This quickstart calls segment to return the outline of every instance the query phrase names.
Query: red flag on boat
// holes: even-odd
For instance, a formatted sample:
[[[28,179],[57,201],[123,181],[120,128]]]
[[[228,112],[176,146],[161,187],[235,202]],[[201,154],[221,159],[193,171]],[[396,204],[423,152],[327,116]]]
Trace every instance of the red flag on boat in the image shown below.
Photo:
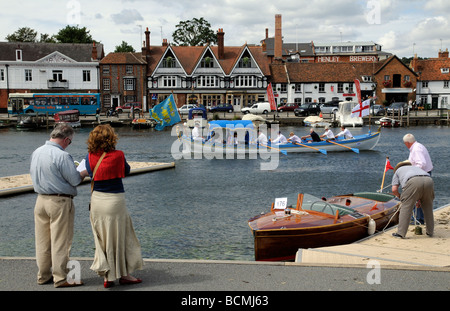
[[[277,110],[274,96],[273,89],[271,84],[270,82],[267,88],[268,102],[269,100],[270,106],[272,111],[276,111]]]
[[[387,172],[389,170],[393,170],[395,169],[391,166],[389,158],[387,158],[386,161],[385,168],[385,172]]]

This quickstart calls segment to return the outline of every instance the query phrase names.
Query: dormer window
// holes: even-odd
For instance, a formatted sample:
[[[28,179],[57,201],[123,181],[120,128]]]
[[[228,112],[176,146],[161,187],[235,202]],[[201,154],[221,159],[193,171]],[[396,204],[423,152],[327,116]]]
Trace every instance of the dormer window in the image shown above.
[[[448,68],[441,68],[441,73],[444,74],[448,74],[450,71],[450,69]]]
[[[21,49],[17,49],[16,52],[16,61],[22,61],[22,51]]]

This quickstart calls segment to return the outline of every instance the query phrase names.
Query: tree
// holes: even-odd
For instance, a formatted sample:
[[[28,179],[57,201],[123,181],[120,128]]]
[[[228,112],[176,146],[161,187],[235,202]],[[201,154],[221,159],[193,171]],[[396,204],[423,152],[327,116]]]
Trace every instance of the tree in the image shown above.
[[[13,34],[7,35],[5,39],[9,42],[36,42],[37,32],[37,31],[28,27],[21,27],[15,32]]]
[[[38,42],[45,43],[57,43],[56,39],[53,35],[51,36],[48,34],[40,34],[40,41]]]
[[[54,36],[58,42],[59,43],[93,43],[93,41],[92,37],[86,27],[80,28],[77,26],[71,26],[69,25],[62,29]]]
[[[176,29],[172,35],[173,41],[177,44],[183,46],[200,46],[209,43],[217,43],[217,36],[211,28],[210,23],[206,21],[202,16],[200,19],[194,17],[192,20],[182,21],[177,25],[176,24]]]
[[[122,41],[121,45],[116,46],[114,51],[115,53],[124,52],[135,52],[135,49],[130,45],[127,42],[123,41]]]

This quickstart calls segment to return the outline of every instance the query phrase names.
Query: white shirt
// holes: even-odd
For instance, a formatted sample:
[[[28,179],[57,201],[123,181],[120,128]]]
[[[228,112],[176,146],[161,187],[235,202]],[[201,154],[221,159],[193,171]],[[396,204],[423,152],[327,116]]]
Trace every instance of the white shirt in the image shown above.
[[[260,134],[256,140],[256,142],[263,145],[267,145],[268,140],[267,139],[266,135],[262,133],[260,133]]]
[[[198,126],[195,126],[193,130],[192,131],[192,138],[195,140],[202,140],[202,138],[200,134],[200,131]]]
[[[410,150],[409,158],[408,159],[414,167],[415,166],[416,166],[422,169],[426,172],[428,172],[432,171],[433,167],[431,159],[426,147],[416,141],[412,145],[409,150]]]
[[[333,133],[329,128],[324,134],[325,134],[327,139],[334,139],[335,137]]]
[[[352,139],[353,137],[353,136],[348,129],[345,129],[336,135],[334,136],[338,137],[342,135],[346,138],[344,139]]]
[[[301,140],[298,136],[294,135],[292,136],[290,136],[289,139],[292,143],[301,143]]]
[[[283,134],[279,134],[277,138],[271,142],[274,144],[285,144],[287,143],[287,139],[286,138]]]

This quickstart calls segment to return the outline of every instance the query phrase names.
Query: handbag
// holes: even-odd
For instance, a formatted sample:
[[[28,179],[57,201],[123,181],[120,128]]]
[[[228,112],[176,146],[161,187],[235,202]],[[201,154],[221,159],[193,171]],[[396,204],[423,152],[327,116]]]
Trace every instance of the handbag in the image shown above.
[[[106,152],[105,151],[99,159],[94,169],[93,174],[91,181],[91,197],[92,195],[92,194],[94,186],[94,178],[97,170],[102,160],[106,154]],[[91,208],[91,203],[89,203],[89,212]]]

